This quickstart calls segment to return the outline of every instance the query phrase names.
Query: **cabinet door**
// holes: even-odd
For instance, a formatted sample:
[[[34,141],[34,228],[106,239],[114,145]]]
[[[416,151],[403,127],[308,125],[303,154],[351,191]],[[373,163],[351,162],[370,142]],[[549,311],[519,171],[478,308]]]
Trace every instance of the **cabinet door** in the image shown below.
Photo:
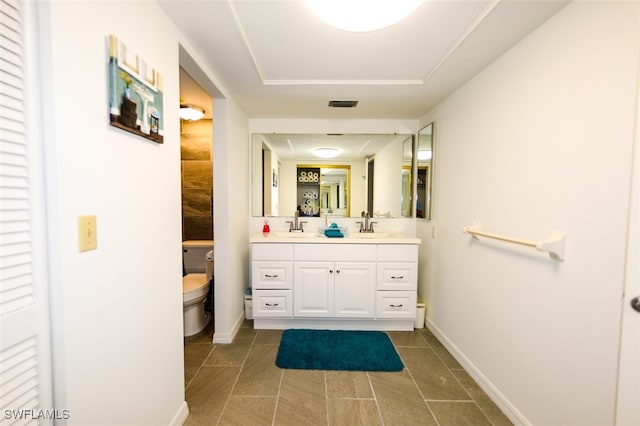
[[[334,274],[335,276],[335,304],[334,317],[374,318],[375,304],[375,263],[336,262]]]
[[[334,262],[296,262],[294,266],[294,317],[329,317],[333,316],[333,305],[334,293],[333,278],[335,274],[334,266]]]

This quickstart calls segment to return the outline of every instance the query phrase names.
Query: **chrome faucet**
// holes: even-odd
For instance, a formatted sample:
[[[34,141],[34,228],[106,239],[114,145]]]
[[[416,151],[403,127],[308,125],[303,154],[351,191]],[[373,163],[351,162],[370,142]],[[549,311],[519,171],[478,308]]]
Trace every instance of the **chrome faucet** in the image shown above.
[[[365,218],[364,224],[362,221],[357,221],[356,223],[360,224],[360,227],[359,232],[369,233],[373,233],[374,231],[373,224],[375,224],[378,222],[374,221],[369,222],[370,216],[368,212],[367,212],[363,212],[361,216]]]
[[[299,211],[295,211],[294,221],[287,221],[285,222],[290,224],[289,228],[289,232],[304,232],[303,225],[305,223],[307,223],[307,221],[299,221]]]

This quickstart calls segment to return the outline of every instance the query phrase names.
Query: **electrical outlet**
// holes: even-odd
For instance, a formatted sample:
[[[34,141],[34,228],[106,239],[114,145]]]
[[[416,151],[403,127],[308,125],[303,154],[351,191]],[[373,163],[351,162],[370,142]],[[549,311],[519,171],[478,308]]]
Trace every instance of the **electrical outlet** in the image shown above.
[[[88,251],[89,250],[93,250],[97,248],[97,232],[96,215],[90,215],[86,216],[78,216],[78,248],[80,252]]]

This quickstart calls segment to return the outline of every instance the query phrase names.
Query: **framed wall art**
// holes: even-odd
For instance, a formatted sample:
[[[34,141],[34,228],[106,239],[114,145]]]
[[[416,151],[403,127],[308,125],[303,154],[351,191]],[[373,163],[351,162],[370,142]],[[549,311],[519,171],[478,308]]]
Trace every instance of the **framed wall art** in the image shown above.
[[[131,50],[114,35],[108,37],[109,49],[108,77],[109,95],[109,119],[110,125],[121,129],[158,143],[163,143],[163,82],[160,74],[137,54]]]

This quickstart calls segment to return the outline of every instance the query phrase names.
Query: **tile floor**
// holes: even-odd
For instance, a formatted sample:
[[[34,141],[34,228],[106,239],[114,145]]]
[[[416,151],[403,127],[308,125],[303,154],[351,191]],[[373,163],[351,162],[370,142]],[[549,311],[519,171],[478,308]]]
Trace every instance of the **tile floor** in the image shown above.
[[[185,372],[186,398],[190,413],[185,425],[306,425],[403,425],[475,426],[512,424],[449,353],[427,329],[410,332],[388,332],[406,367],[402,372],[349,372],[281,369],[274,365],[282,330],[253,330],[251,320],[246,322],[231,345],[212,345],[210,329],[185,341]]]

